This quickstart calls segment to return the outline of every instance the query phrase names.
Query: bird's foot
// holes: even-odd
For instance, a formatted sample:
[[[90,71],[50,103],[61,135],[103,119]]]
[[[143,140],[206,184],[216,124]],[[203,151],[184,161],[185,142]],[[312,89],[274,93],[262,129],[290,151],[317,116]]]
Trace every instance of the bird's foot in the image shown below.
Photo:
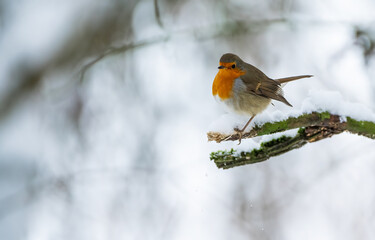
[[[244,130],[245,129],[240,130],[240,129],[236,127],[235,129],[234,127],[234,131],[237,132],[235,133],[239,135],[239,141],[238,145],[242,144],[241,143],[242,138]]]

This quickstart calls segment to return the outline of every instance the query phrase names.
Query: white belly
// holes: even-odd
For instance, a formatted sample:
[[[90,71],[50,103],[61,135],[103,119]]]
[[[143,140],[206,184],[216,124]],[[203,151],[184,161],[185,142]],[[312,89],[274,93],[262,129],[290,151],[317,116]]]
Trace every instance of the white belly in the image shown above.
[[[232,97],[228,99],[224,100],[217,99],[225,104],[230,111],[233,111],[239,114],[245,115],[249,115],[253,116],[259,114],[267,108],[271,101],[271,99],[251,94],[247,91],[245,86],[240,79],[236,79],[234,84],[233,89]]]

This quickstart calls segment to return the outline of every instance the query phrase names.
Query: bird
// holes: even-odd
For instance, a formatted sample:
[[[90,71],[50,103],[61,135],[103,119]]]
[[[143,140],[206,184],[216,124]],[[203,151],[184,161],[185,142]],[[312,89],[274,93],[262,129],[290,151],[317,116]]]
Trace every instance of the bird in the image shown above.
[[[226,53],[219,59],[219,70],[214,79],[212,87],[212,93],[215,98],[221,102],[224,102],[227,107],[237,113],[250,116],[250,118],[246,124],[240,129],[236,127],[234,130],[239,136],[239,144],[241,144],[242,135],[254,117],[264,111],[270,104],[272,100],[277,100],[291,107],[293,106],[285,99],[281,84],[282,84],[304,78],[309,78],[314,75],[303,75],[274,79],[270,78],[260,70],[254,66],[244,61],[239,57],[232,53]]]

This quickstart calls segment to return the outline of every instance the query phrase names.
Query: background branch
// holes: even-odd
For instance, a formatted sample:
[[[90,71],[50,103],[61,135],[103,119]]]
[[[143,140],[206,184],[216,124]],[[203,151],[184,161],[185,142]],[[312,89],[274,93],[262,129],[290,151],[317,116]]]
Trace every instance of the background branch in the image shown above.
[[[161,20],[160,11],[159,5],[158,4],[158,0],[154,0],[154,7],[156,20],[159,26],[159,27],[163,28],[163,24]]]
[[[127,44],[117,47],[111,47],[106,50],[102,53],[97,56],[82,67],[80,71],[80,79],[81,83],[84,80],[85,74],[90,68],[98,62],[105,58],[105,57],[117,54],[123,53],[127,51],[142,47],[166,41],[170,38],[168,36],[164,36],[159,38],[142,41],[135,43],[131,43]]]

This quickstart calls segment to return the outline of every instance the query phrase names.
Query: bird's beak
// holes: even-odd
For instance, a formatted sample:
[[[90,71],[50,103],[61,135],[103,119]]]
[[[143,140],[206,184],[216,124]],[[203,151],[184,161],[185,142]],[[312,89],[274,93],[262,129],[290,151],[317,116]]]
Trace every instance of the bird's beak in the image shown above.
[[[222,66],[219,66],[218,69],[224,69],[226,67]]]

